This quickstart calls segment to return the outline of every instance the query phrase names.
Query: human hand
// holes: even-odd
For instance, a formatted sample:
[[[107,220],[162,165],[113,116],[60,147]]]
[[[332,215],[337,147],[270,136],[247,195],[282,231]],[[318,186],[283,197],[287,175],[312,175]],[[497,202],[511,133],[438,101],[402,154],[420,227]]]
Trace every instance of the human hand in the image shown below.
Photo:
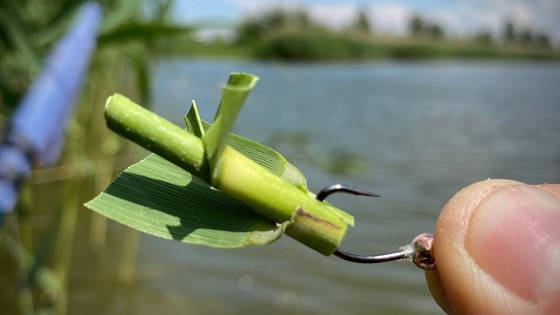
[[[426,273],[429,288],[437,302],[446,312],[456,314],[560,314],[560,184],[531,186],[508,180],[486,180],[468,186],[455,195],[444,208],[436,224],[433,248],[437,269]]]

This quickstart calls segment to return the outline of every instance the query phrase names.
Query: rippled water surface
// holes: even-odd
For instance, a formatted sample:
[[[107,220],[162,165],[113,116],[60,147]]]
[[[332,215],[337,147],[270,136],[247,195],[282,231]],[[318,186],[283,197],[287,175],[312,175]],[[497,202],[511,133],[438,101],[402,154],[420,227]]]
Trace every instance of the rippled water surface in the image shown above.
[[[472,182],[489,178],[509,178],[530,183],[560,182],[560,63],[464,62],[453,61],[408,63],[387,62],[351,64],[279,64],[231,61],[181,60],[161,60],[154,65],[155,80],[153,90],[154,110],[180,125],[190,99],[195,99],[204,119],[211,120],[219,99],[220,88],[230,72],[243,71],[258,75],[261,79],[239,116],[235,129],[237,133],[262,142],[279,150],[306,175],[310,188],[314,191],[333,183],[349,183],[382,194],[383,198],[374,199],[348,196],[333,197],[331,202],[355,215],[357,225],[349,230],[343,244],[343,248],[360,252],[380,252],[392,250],[408,242],[414,235],[432,230],[442,205],[460,188]],[[426,289],[423,273],[408,263],[396,262],[378,265],[359,265],[321,256],[286,236],[271,246],[229,250],[219,250],[189,245],[143,236],[140,244],[136,286],[119,300],[124,304],[132,303],[132,313],[143,314],[178,312],[198,314],[308,314],[362,314],[366,313],[415,314],[433,314],[441,312]]]

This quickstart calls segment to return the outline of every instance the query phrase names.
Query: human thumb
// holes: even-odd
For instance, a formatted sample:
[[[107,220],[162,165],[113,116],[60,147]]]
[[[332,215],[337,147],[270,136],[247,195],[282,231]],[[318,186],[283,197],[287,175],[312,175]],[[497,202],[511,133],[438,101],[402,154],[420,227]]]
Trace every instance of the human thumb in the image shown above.
[[[530,186],[518,182],[505,180],[486,180],[466,187],[454,196],[444,208],[436,224],[433,250],[438,270],[426,273],[430,290],[442,308],[449,313],[458,314],[560,314],[560,185],[548,185]]]

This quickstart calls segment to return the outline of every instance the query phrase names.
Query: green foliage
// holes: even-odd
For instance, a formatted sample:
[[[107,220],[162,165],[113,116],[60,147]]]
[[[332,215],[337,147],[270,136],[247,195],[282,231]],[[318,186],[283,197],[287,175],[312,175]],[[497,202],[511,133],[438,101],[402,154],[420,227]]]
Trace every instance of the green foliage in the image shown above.
[[[9,114],[18,103],[42,65],[42,60],[53,44],[67,30],[77,10],[86,0],[61,0],[45,2],[38,0],[7,0],[0,3],[0,113]],[[141,10],[142,2],[138,0],[125,1],[121,0],[105,0],[100,2],[104,13],[100,30],[99,43],[102,49],[105,44],[123,47],[132,42],[142,46],[172,35],[190,34],[191,28],[171,25],[163,20],[171,2],[167,0],[150,1],[149,10]],[[149,78],[145,64],[145,47],[138,49],[127,48],[137,70],[138,82],[143,90],[143,97],[148,97]]]
[[[396,58],[400,59],[411,58],[445,58],[449,57],[470,58],[523,58],[556,59],[560,58],[560,53],[551,49],[549,37],[544,34],[532,32],[530,41],[524,40],[528,44],[521,45],[516,34],[512,33],[514,39],[507,45],[494,45],[489,32],[483,31],[469,38],[446,38],[444,27],[419,15],[411,16],[408,26],[409,38],[401,38],[371,33],[371,22],[364,10],[358,11],[354,22],[347,28],[341,31],[332,29],[310,20],[305,10],[289,10],[275,9],[258,16],[249,18],[238,25],[236,41],[229,43],[225,41],[198,42],[194,40],[182,39],[168,43],[160,53],[175,55],[199,55],[208,56],[291,60],[299,61],[306,60],[356,60],[386,58]],[[513,33],[513,23],[510,29]]]
[[[215,189],[211,188],[208,184],[157,155],[153,154],[130,167],[118,176],[108,188],[96,198],[86,204],[86,206],[110,218],[146,233],[165,238],[179,240],[186,243],[197,244],[223,248],[235,248],[250,245],[263,245],[275,240],[283,233],[280,227],[256,214],[253,210]],[[289,163],[276,151],[253,141],[230,133],[225,139],[226,143],[274,174],[283,178],[306,192],[305,179],[297,169]],[[209,125],[199,119],[195,105],[187,115],[187,130],[194,131],[193,126],[199,126],[208,129]]]
[[[491,33],[488,31],[484,30],[477,33],[474,38],[476,42],[477,42],[484,45],[489,45],[493,43],[493,41]]]
[[[72,255],[72,243],[75,229],[80,231],[79,237],[83,238],[89,229],[83,227],[75,228],[76,217],[84,200],[91,198],[91,192],[101,190],[111,178],[113,167],[121,168],[117,161],[129,160],[133,155],[129,147],[123,145],[101,125],[103,108],[99,105],[110,90],[119,89],[141,100],[145,104],[149,104],[150,78],[148,62],[153,50],[153,44],[168,35],[189,34],[189,28],[178,28],[165,23],[164,18],[171,2],[167,0],[144,1],[138,0],[100,0],[103,9],[102,33],[103,45],[98,45],[85,78],[82,94],[73,117],[61,162],[67,171],[61,178],[58,169],[44,170],[53,177],[44,179],[47,184],[29,184],[33,202],[24,207],[26,214],[19,210],[11,216],[22,229],[15,239],[20,241],[20,247],[29,253],[31,263],[11,277],[4,282],[5,287],[11,289],[0,292],[0,300],[3,310],[10,313],[26,289],[33,292],[33,297],[22,311],[27,314],[33,311],[43,314],[52,313],[63,314],[66,296],[69,262]],[[44,63],[44,58],[59,38],[66,32],[78,9],[86,0],[0,0],[0,117],[8,116],[15,107]],[[51,218],[56,228],[45,228],[45,218]],[[80,248],[87,248],[86,241]],[[11,271],[5,269],[4,276]]]
[[[440,39],[444,37],[444,31],[442,26],[434,22],[427,21],[419,15],[413,15],[410,19],[408,24],[409,34],[414,37],[426,37],[436,39]]]
[[[223,87],[222,95],[216,115],[214,119],[214,122],[205,134],[202,140],[205,146],[206,157],[212,170],[219,159],[222,150],[225,144],[225,140],[232,129],[238,114],[245,100],[250,92],[258,81],[258,77],[244,73],[234,73],[230,75],[227,84]]]
[[[516,32],[514,24],[510,21],[506,21],[504,26],[503,35],[503,40],[506,42],[514,42],[516,39]]]
[[[98,38],[99,45],[114,44],[122,44],[127,41],[152,40],[161,39],[162,37],[176,35],[190,34],[193,28],[171,25],[164,22],[158,21],[146,23],[134,21],[123,23],[111,31],[103,32]]]
[[[281,230],[273,223],[256,214],[253,210],[224,194],[159,156],[153,154],[130,167],[118,176],[106,190],[85,206],[119,222],[149,234],[164,238],[177,240],[187,243],[223,248],[235,248],[251,245],[263,245],[276,240],[281,234]]]
[[[436,24],[432,24],[427,26],[425,32],[429,38],[430,37],[436,39],[440,39],[444,37],[444,33],[443,29],[440,25]]]
[[[254,44],[264,39],[273,34],[286,30],[306,30],[319,27],[313,24],[304,10],[285,10],[278,8],[264,13],[263,15],[257,18],[249,19],[241,23],[237,30],[237,44]]]
[[[282,32],[264,39],[257,45],[253,46],[255,56],[262,59],[275,59],[300,61],[311,60],[362,60],[380,58],[411,59],[450,58],[456,57],[461,58],[526,58],[541,59],[560,58],[558,53],[535,46],[530,46],[525,49],[521,49],[517,47],[502,47],[495,45],[490,45],[489,38],[477,38],[467,41],[450,41],[436,40],[435,38],[421,37],[413,40],[409,39],[387,41],[374,38],[366,38],[350,33],[339,33],[324,31],[302,31],[300,32]],[[541,39],[545,44],[547,39]]]
[[[522,45],[526,45],[524,46],[531,45],[533,42],[533,33],[531,32],[532,31],[527,29],[520,32],[519,37],[519,43]]]
[[[408,26],[409,32],[412,36],[417,36],[421,35],[422,31],[424,28],[424,22],[422,18],[418,15],[414,15],[410,18]]]
[[[503,29],[503,41],[508,44],[516,44],[525,47],[532,48],[549,49],[551,48],[550,41],[548,35],[543,33],[537,32],[528,28],[520,29],[511,21],[509,20],[505,22]]]
[[[356,18],[352,24],[351,28],[359,32],[366,33],[370,33],[371,31],[371,25],[367,12],[364,10],[360,10],[357,14]]]
[[[346,234],[347,225],[353,225],[353,216],[328,204],[317,200],[305,187],[305,182],[296,178],[302,174],[293,167],[279,159],[281,170],[276,167],[267,168],[251,159],[250,155],[262,155],[273,150],[258,150],[263,145],[252,145],[255,142],[244,141],[236,143],[251,145],[251,151],[246,155],[227,144],[227,138],[243,102],[257,81],[257,77],[244,73],[232,73],[223,89],[222,97],[213,123],[204,133],[200,128],[202,124],[194,104],[186,118],[191,133],[183,130],[158,115],[143,108],[122,95],[115,94],[108,98],[105,107],[105,117],[109,128],[124,137],[153,152],[187,172],[191,180],[181,186],[190,186],[195,176],[207,184],[206,191],[214,195],[214,188],[239,201],[267,220],[275,223],[283,232],[322,254],[331,255]],[[202,206],[216,207],[211,202],[219,197],[207,198],[203,195],[195,195],[189,200],[179,200],[179,193],[172,193],[174,186],[159,185],[149,192],[148,196],[163,195],[149,206],[167,213],[176,209],[172,214],[195,213],[194,223],[201,222],[208,211],[197,211]],[[148,231],[140,220],[149,221],[155,226],[157,222],[168,224],[169,218],[158,214],[148,218],[147,211],[135,210],[146,215],[144,219],[119,215],[125,207],[143,207],[145,201],[136,199],[137,194],[131,192],[109,200],[93,208],[114,219],[144,231]],[[209,227],[203,226],[203,230],[216,230],[215,241],[219,242],[225,237],[221,226],[209,223]],[[132,187],[136,185],[146,190],[149,184],[143,178],[133,177],[124,186]],[[177,171],[166,172],[159,168],[154,174],[142,173],[144,177],[162,176],[157,182],[164,181]],[[161,227],[151,234],[163,236]],[[110,186],[101,196],[112,195]],[[118,216],[113,212],[112,208],[121,208]],[[210,246],[218,246],[210,241],[206,242]],[[174,204],[170,200],[180,201]]]
[[[259,48],[256,55],[262,58],[274,58],[290,60],[330,60],[353,59],[363,59],[383,56],[384,52],[380,47],[373,43],[346,36],[342,34],[336,34],[320,32],[292,32],[288,33],[283,33],[266,40]]]
[[[248,157],[277,176],[281,178],[303,191],[307,191],[307,185],[306,180],[302,173],[283,156],[275,150],[259,143],[232,133],[230,133],[226,140],[226,144],[231,146],[244,155]],[[207,122],[201,121],[203,127],[206,131],[211,126]]]
[[[186,126],[186,130],[194,135],[199,138],[202,138],[205,134],[205,130],[203,126],[202,121],[199,115],[198,109],[194,100],[191,101],[191,107],[185,116],[184,119]]]
[[[550,39],[549,39],[548,35],[544,34],[537,34],[535,37],[535,44],[543,48],[550,49],[551,47]]]

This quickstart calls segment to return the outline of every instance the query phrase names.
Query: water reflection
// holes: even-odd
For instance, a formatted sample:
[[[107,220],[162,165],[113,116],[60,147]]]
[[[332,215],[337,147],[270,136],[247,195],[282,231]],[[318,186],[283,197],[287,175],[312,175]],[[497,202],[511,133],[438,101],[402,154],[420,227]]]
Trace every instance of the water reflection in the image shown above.
[[[309,132],[301,131],[274,131],[262,142],[266,145],[274,148],[278,151],[294,164],[300,167],[310,167],[317,168],[324,172],[335,175],[356,175],[366,170],[368,166],[368,162],[367,158],[342,146],[335,147],[327,151],[315,145]]]

